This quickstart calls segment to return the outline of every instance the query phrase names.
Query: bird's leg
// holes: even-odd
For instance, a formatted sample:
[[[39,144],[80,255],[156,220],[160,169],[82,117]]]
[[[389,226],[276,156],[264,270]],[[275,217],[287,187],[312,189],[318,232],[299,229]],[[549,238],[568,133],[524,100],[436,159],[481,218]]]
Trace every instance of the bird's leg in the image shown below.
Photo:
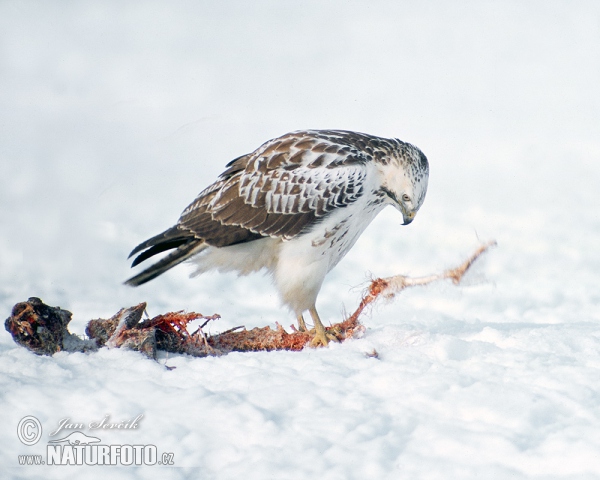
[[[300,313],[297,318],[299,329],[299,331],[304,332],[308,332],[304,319],[301,313]]]
[[[320,319],[315,306],[308,309],[311,316],[315,327],[315,334],[311,342],[311,346],[315,347],[320,346],[327,346],[330,340],[338,341],[336,337],[330,334],[328,334]]]

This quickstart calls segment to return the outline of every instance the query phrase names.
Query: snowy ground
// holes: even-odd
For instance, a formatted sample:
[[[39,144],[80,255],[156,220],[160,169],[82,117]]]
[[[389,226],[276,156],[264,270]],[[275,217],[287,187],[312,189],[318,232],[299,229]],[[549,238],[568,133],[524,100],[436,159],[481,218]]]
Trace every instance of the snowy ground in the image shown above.
[[[325,283],[318,304],[323,319],[338,321],[344,309],[354,310],[368,276],[433,273],[460,262],[483,240],[496,239],[499,245],[480,262],[461,288],[445,283],[407,292],[365,315],[366,337],[318,350],[230,355],[203,359],[172,355],[154,363],[135,353],[120,350],[38,357],[15,345],[7,332],[0,336],[0,465],[4,478],[195,478],[581,479],[600,478],[600,194],[600,8],[597,2],[332,2],[0,2],[0,307],[6,318],[13,304],[34,295],[74,312],[71,330],[81,334],[88,319],[110,316],[120,308],[147,300],[151,314],[183,309],[224,316],[212,330],[291,323],[266,278],[209,275],[190,281],[186,265],[137,290],[120,283],[130,275],[126,255],[135,244],[171,225],[188,202],[235,157],[284,132],[304,128],[341,128],[400,138],[420,146],[431,162],[428,199],[410,228],[390,209],[379,216]],[[44,453],[52,432],[65,417],[107,444],[156,445],[158,452],[173,452],[175,467],[18,466],[18,455]],[[40,443],[27,447],[17,439],[17,424],[30,414],[44,427]],[[145,415],[136,430],[88,430],[88,424],[110,415],[111,423]],[[365,356],[376,348],[379,359]]]

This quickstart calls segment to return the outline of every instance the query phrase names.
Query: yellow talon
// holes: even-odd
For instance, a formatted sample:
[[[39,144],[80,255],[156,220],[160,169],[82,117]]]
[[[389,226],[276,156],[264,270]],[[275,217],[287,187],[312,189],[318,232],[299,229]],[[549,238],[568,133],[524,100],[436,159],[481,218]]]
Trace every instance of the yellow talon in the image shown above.
[[[332,334],[327,332],[320,319],[315,307],[313,305],[309,310],[314,323],[314,335],[310,343],[311,347],[327,346],[330,341],[339,341],[336,336]],[[313,333],[312,329],[310,333]]]

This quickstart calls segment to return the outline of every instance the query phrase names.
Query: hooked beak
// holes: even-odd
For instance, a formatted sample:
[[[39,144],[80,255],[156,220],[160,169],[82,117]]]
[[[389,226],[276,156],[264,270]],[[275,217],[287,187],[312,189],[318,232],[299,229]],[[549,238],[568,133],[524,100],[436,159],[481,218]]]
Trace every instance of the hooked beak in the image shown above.
[[[413,212],[405,213],[403,210],[403,221],[404,219],[403,225],[407,225],[411,223],[414,220],[416,212],[412,211]]]

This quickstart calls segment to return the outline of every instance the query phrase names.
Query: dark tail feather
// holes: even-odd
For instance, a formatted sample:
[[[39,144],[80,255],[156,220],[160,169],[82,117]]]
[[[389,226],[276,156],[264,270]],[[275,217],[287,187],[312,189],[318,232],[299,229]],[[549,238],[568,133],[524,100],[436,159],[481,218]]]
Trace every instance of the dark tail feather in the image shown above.
[[[208,246],[202,240],[195,240],[180,246],[175,250],[139,274],[129,279],[125,283],[126,285],[135,286],[141,285],[153,279],[199,252]]]
[[[167,246],[162,250],[157,250],[156,253],[172,248],[175,248],[183,243],[187,242],[188,240],[196,238],[192,233],[181,229],[175,226],[143,242],[133,249],[127,258],[130,258],[137,253],[150,247],[156,247],[160,245],[167,245],[174,242],[173,246]],[[143,260],[136,261],[133,266]]]
[[[181,240],[166,241],[163,243],[150,247],[135,258],[131,266],[132,267],[136,266],[147,259],[159,253],[175,248],[182,246],[193,240],[185,239],[179,239]]]
[[[207,247],[203,240],[197,238],[192,234],[184,231],[174,227],[144,242],[136,247],[131,253],[129,257],[141,251],[144,251],[134,259],[132,267],[157,254],[171,249],[175,250],[139,274],[127,280],[125,284],[132,286],[139,286],[153,279]]]

